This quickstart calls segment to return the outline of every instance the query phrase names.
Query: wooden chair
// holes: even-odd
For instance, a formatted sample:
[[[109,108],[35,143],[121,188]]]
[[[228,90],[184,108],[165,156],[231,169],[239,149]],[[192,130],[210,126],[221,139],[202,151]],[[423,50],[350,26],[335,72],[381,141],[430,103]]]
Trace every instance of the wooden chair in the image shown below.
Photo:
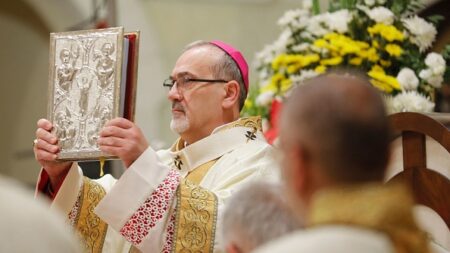
[[[402,180],[409,184],[413,192],[417,204],[423,205],[430,208],[436,212],[446,224],[447,228],[443,233],[447,233],[446,240],[443,244],[448,244],[450,224],[450,182],[449,178],[450,174],[450,132],[448,127],[450,126],[450,114],[425,114],[406,112],[404,113],[399,113],[389,116],[392,127],[400,139],[396,142],[402,147],[397,147],[397,153],[402,154],[402,158],[398,155],[393,154],[394,158],[401,161],[397,161],[397,165],[403,166],[395,172],[392,168],[388,168],[387,176],[388,181],[393,181]],[[430,156],[436,156],[443,161],[439,166],[431,165],[440,169],[430,167]],[[427,148],[433,141],[439,152],[427,152]]]

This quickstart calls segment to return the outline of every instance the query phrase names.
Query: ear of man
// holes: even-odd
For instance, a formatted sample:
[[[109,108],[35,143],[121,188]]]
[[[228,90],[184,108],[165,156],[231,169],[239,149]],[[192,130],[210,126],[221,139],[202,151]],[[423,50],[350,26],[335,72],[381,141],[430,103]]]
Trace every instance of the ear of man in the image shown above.
[[[229,109],[238,105],[238,103],[240,91],[239,83],[237,81],[233,80],[231,81],[230,81],[224,85],[224,98],[222,102],[222,107],[225,109]]]
[[[292,168],[288,176],[289,176],[296,194],[301,195],[302,199],[310,191],[313,183],[312,162],[306,149],[300,145],[295,145],[291,150],[289,156],[288,161],[292,162],[291,167]]]

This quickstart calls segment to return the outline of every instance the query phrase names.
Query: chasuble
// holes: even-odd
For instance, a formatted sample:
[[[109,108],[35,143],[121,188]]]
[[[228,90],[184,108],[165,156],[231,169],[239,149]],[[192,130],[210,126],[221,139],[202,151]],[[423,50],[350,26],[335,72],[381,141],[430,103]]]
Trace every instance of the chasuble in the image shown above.
[[[84,178],[80,168],[74,163],[53,201],[52,206],[66,213],[70,222],[83,238],[87,252],[222,252],[220,233],[221,215],[228,198],[243,185],[251,181],[258,180],[278,181],[278,167],[274,161],[272,148],[265,140],[261,131],[261,119],[257,117],[241,119],[219,127],[209,136],[190,145],[186,145],[180,138],[170,149],[156,152],[150,147],[126,170],[118,181],[108,174],[97,181]],[[45,184],[46,178],[45,171],[41,172],[39,187]]]

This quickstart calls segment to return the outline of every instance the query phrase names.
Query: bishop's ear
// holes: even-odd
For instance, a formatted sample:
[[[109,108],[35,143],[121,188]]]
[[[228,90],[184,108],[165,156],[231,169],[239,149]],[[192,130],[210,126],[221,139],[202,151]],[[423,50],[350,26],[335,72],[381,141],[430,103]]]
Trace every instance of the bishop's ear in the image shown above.
[[[240,88],[238,82],[234,80],[232,80],[224,85],[225,93],[224,99],[222,103],[222,106],[225,108],[230,108],[234,106],[238,103],[239,97]]]

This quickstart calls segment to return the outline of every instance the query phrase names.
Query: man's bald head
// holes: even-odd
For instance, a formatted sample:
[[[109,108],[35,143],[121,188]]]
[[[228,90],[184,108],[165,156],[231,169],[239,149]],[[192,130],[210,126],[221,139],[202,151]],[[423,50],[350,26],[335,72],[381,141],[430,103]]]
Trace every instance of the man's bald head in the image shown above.
[[[319,165],[322,174],[335,183],[358,183],[382,180],[389,155],[389,129],[382,98],[365,77],[354,74],[336,73],[329,73],[310,80],[300,87],[295,89],[288,100],[284,109],[281,123],[282,130],[280,136],[282,143],[298,145],[306,152],[307,157]]]

